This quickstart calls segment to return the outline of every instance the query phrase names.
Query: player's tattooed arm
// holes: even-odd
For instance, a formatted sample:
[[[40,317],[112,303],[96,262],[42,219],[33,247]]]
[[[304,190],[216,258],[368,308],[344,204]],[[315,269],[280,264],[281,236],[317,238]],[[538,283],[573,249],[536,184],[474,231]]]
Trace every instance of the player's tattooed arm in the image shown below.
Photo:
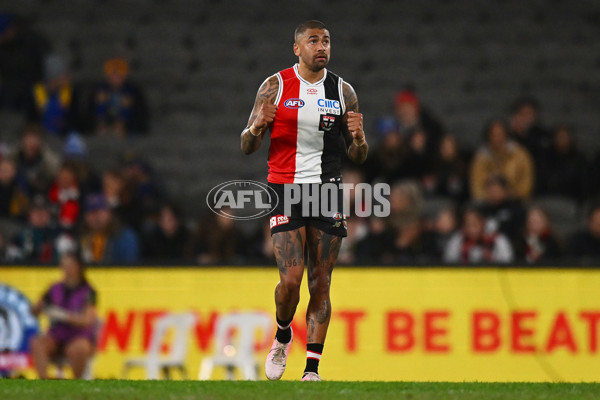
[[[354,162],[358,164],[362,164],[366,160],[368,152],[368,145],[366,141],[365,133],[363,127],[363,118],[359,111],[358,101],[356,93],[350,84],[343,82],[343,94],[346,107],[346,113],[344,116],[343,132],[349,158]]]
[[[266,130],[271,126],[274,119],[277,107],[274,103],[279,89],[279,82],[276,76],[274,75],[265,80],[259,89],[255,101],[254,106],[249,119],[247,126],[241,133],[241,150],[246,154],[250,154],[254,152],[259,148]]]

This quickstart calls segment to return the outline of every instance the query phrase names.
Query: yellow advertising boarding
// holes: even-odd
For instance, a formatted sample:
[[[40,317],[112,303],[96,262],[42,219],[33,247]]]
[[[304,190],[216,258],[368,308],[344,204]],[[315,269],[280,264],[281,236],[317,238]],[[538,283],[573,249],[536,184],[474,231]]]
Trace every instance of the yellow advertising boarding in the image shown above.
[[[478,381],[598,381],[600,376],[599,338],[600,312],[600,270],[562,269],[373,268],[338,268],[333,275],[332,298],[333,314],[320,368],[321,375],[328,380]],[[167,312],[191,311],[197,315],[197,322],[189,336],[187,365],[191,378],[197,377],[200,361],[213,353],[213,329],[219,316],[232,311],[263,311],[273,316],[273,292],[278,279],[277,268],[216,267],[212,268],[88,268],[87,278],[98,291],[98,310],[103,322],[93,374],[99,378],[119,377],[126,358],[144,355],[156,317]],[[0,267],[0,282],[15,287],[34,301],[60,276],[58,269],[11,267]],[[304,313],[308,299],[308,291],[304,282],[300,306],[294,322],[295,338],[284,379],[300,379],[305,363],[305,330]],[[256,346],[261,364],[271,344],[273,333],[269,333],[267,339],[258,341]],[[130,377],[144,378],[144,370],[136,370]],[[213,377],[222,378],[222,372]]]

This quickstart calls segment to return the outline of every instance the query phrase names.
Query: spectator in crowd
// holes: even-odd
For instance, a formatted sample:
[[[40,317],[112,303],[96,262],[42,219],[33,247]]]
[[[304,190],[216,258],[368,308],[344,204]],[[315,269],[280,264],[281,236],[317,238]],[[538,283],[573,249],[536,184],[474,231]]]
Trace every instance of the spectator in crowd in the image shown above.
[[[127,221],[128,209],[124,207],[125,189],[125,181],[119,168],[111,168],[104,171],[102,175],[102,191],[113,213],[124,221]]]
[[[60,157],[45,145],[43,132],[38,125],[27,125],[22,131],[22,136],[20,145],[14,157],[17,167],[18,173],[25,179],[28,191],[30,196],[37,194],[45,194],[53,183],[61,163]]]
[[[422,262],[429,261],[429,255],[425,253],[425,246],[422,235],[423,231],[421,221],[418,219],[408,221],[397,228],[393,233],[393,242],[394,262],[402,264],[408,264],[416,262]]]
[[[50,49],[49,43],[37,33],[31,30],[27,24],[15,15],[7,13],[0,13],[0,109],[5,108],[21,111],[25,110],[30,91],[35,82],[41,81],[43,75],[43,62]]]
[[[19,259],[25,262],[46,264],[58,261],[56,242],[58,235],[58,230],[53,222],[48,202],[42,196],[38,196],[33,201],[29,210],[28,223],[26,227],[17,236],[14,241],[14,244],[18,250],[19,255]]]
[[[404,263],[415,262],[423,257],[424,251],[421,235],[421,221],[422,195],[418,183],[414,181],[407,180],[398,182],[392,186],[390,196],[390,216],[385,219],[371,217],[369,233],[364,240],[357,244],[356,252],[360,262],[372,262],[385,264],[394,263]]]
[[[234,263],[239,262],[240,258],[246,254],[244,248],[245,242],[243,236],[235,224],[235,220],[216,214],[211,214],[200,222],[196,233],[194,237],[194,253],[199,264],[211,264]],[[230,215],[233,213],[228,207],[223,207],[222,211]]]
[[[44,64],[44,81],[36,83],[33,87],[30,97],[28,107],[28,120],[33,123],[39,123],[47,132],[58,135],[64,135],[74,129],[78,129],[78,112],[77,108],[78,100],[77,92],[75,91],[66,65],[63,59],[59,56],[55,54],[47,57]]]
[[[485,126],[484,135],[486,144],[477,151],[471,164],[470,175],[471,195],[474,200],[481,200],[485,195],[485,186],[489,176],[498,175],[502,176],[507,180],[510,194],[521,199],[526,200],[530,198],[534,185],[534,168],[532,159],[527,150],[517,143],[509,139],[507,129],[504,123],[498,120],[493,120]]]
[[[552,138],[552,142],[550,147],[544,154],[540,162],[540,167],[537,174],[537,192],[541,195],[559,195],[568,197],[579,202],[583,202],[586,197],[590,183],[588,179],[587,169],[588,167],[585,156],[577,149],[573,136],[569,127],[564,124],[560,124],[555,129]]]
[[[153,168],[145,161],[135,156],[123,160],[121,173],[124,183],[123,192],[121,198],[121,203],[118,210],[119,214],[127,224],[139,232],[143,232],[143,226],[147,217],[152,215],[156,215],[161,205],[167,200],[165,192],[154,173]]]
[[[429,138],[425,131],[421,128],[417,128],[408,138],[408,146],[409,150],[405,166],[405,172],[406,176],[412,179],[416,179],[422,183],[428,179],[431,175],[433,160],[435,156],[434,151],[430,151],[428,148],[428,144]]]
[[[479,208],[485,217],[486,222],[485,227],[487,233],[491,233],[498,232],[502,233],[512,241],[516,241],[521,235],[525,219],[525,212],[521,200],[510,196],[507,182],[505,178],[501,176],[493,175],[488,178],[485,188],[485,196],[479,203]]]
[[[567,253],[572,259],[584,262],[596,262],[600,261],[600,204],[593,204],[587,218],[587,227],[575,233],[569,238],[567,246]]]
[[[389,219],[391,223],[397,226],[404,224],[404,223],[419,220],[421,216],[421,212],[423,204],[423,198],[422,193],[417,181],[411,180],[402,180],[392,185],[389,198],[390,204],[390,215]]]
[[[80,194],[79,185],[76,167],[69,161],[63,163],[58,172],[56,180],[49,190],[48,197],[51,203],[56,205],[58,210],[58,224],[60,228],[66,231],[72,231],[79,220],[80,212]]]
[[[75,132],[71,132],[66,138],[63,148],[63,152],[62,157],[64,161],[69,163],[75,170],[81,194],[81,198],[84,198],[87,194],[100,192],[102,188],[102,185],[98,176],[88,160],[87,153],[87,146],[81,136]]]
[[[555,235],[549,218],[546,212],[540,206],[533,206],[528,209],[526,219],[526,225],[524,233],[521,237],[519,244],[516,248],[518,258],[529,264],[536,264],[556,262],[561,256],[562,251],[559,243]]]
[[[364,239],[357,244],[354,253],[356,262],[364,264],[366,263],[373,264],[393,264],[395,260],[393,248],[393,227],[389,219],[371,217],[369,220],[368,233]]]
[[[394,119],[389,119],[383,118],[379,122],[377,131],[381,134],[386,134],[392,132],[398,132],[405,138],[410,137],[417,129],[421,129],[426,135],[427,151],[430,155],[435,151],[443,132],[441,125],[422,105],[415,91],[411,87],[397,93],[394,102]]]
[[[160,210],[158,223],[145,235],[143,247],[144,259],[155,261],[174,261],[181,262],[188,261],[192,258],[191,239],[191,234],[181,220],[181,214],[177,208],[171,205],[163,205]]]
[[[443,261],[449,263],[463,263],[467,264],[486,263],[510,263],[513,259],[513,249],[509,240],[502,233],[487,233],[485,229],[485,219],[480,210],[474,207],[470,207],[465,212],[463,218],[463,225],[461,231],[453,235],[448,242],[444,252]]]
[[[540,125],[539,110],[539,104],[536,99],[529,97],[521,97],[515,101],[510,110],[509,129],[511,138],[528,150],[532,157],[536,167],[539,167],[539,163],[543,154],[548,147],[550,142],[547,131]]]
[[[145,99],[140,88],[128,79],[129,71],[129,66],[126,60],[122,58],[111,58],[105,62],[104,67],[105,80],[99,84],[94,93],[93,102],[95,121],[95,129],[100,134],[112,134],[121,137],[133,134],[146,133],[148,126],[148,113]]]
[[[389,132],[384,136],[379,144],[375,149],[372,155],[368,157],[365,163],[364,168],[366,176],[366,181],[370,183],[381,182],[394,182],[405,176],[406,172],[405,166],[408,155],[408,149],[405,144],[403,137],[397,132]]]
[[[440,142],[439,152],[432,162],[432,173],[423,179],[423,185],[425,193],[430,195],[448,197],[460,204],[468,198],[467,173],[467,166],[466,157],[460,153],[456,139],[453,135],[445,135]]]
[[[86,262],[95,264],[102,263],[114,264],[135,263],[139,261],[140,253],[138,235],[130,228],[124,225],[114,216],[106,199],[103,194],[92,194],[87,197],[85,203],[84,226],[80,241],[80,247],[82,251],[83,258]]]
[[[96,309],[97,297],[96,291],[85,278],[83,262],[74,253],[63,255],[61,262],[62,279],[50,287],[32,309],[35,315],[45,314],[50,321],[50,328],[46,334],[34,337],[31,342],[31,353],[36,370],[40,378],[44,379],[48,378],[47,370],[50,363],[55,362],[60,358],[65,357],[72,370],[75,378],[82,378],[87,364],[95,351],[97,336],[97,313]]]
[[[26,213],[29,201],[27,193],[25,181],[18,175],[15,163],[12,159],[3,158],[0,162],[0,217],[6,217],[17,218],[24,217]]]
[[[442,262],[444,251],[450,239],[456,232],[458,228],[458,224],[455,207],[443,207],[437,214],[431,224],[426,223],[425,230],[423,237],[424,249],[425,253],[431,257],[431,261]]]

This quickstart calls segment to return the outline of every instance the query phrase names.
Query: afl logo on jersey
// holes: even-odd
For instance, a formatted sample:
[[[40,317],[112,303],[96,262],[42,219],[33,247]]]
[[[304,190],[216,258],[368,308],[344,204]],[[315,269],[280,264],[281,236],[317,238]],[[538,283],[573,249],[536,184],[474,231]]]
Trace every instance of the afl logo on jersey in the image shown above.
[[[305,104],[305,103],[302,99],[294,98],[290,98],[292,99],[287,99],[284,104],[286,108],[293,109],[297,109],[302,108]]]

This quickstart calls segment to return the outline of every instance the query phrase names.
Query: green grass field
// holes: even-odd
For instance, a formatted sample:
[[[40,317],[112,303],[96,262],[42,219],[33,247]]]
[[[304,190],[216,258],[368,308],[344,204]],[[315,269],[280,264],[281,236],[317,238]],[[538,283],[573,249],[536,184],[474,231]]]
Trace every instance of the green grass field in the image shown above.
[[[347,400],[386,399],[429,400],[506,399],[583,400],[600,398],[600,384],[592,383],[573,384],[569,383],[443,383],[381,382],[330,382],[310,383],[283,381],[278,382],[176,381],[133,381],[111,380],[87,381],[70,381],[0,380],[0,400],[43,400],[47,399],[74,400],[172,400],[189,400],[198,399],[207,400],[228,399],[260,400],[273,399],[307,400],[316,399],[330,400],[341,399]]]

